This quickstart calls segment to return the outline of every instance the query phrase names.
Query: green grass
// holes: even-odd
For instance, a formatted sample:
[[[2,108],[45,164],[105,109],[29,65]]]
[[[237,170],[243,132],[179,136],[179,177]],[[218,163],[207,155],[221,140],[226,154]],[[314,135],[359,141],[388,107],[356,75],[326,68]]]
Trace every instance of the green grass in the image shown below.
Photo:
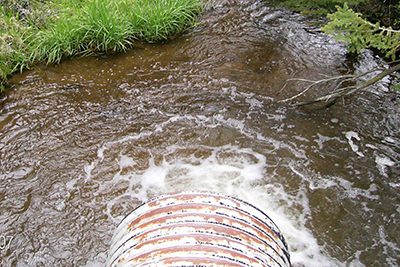
[[[59,18],[48,23],[46,28],[40,31],[30,42],[32,52],[31,59],[40,61],[45,60],[49,62],[59,62],[63,57],[81,54],[89,54],[95,52],[114,52],[123,51],[131,47],[135,40],[154,42],[165,40],[177,33],[182,32],[188,25],[192,25],[197,15],[201,10],[201,0],[95,0],[81,1],[75,0],[73,4],[61,2],[58,6]]]
[[[27,46],[25,42],[24,42],[30,33],[30,29],[28,26],[22,25],[16,17],[0,8],[0,92],[4,90],[4,86],[3,85],[10,74],[18,70],[22,69],[28,64],[26,55],[27,53]]]
[[[127,12],[127,19],[133,32],[137,33],[140,38],[150,42],[154,42],[166,39],[170,36],[175,34],[184,30],[185,26],[189,24],[193,24],[197,13],[201,10],[201,1],[191,0],[159,1],[137,0],[132,13]],[[133,1],[127,1],[124,5],[129,4]],[[126,11],[129,6],[122,8]]]
[[[80,31],[83,35],[82,43],[85,45],[84,49],[91,51],[119,51],[126,50],[130,45],[129,37],[133,36],[130,30],[129,23],[126,18],[126,14],[122,10],[119,3],[116,1],[96,0],[88,1],[88,5],[83,10],[82,17],[80,18],[82,25]]]
[[[61,61],[64,57],[97,53],[104,53],[124,51],[133,46],[135,41],[157,42],[169,39],[194,24],[197,14],[202,10],[202,0],[55,0],[51,2],[32,2],[31,12],[22,19],[18,19],[17,13],[12,13],[8,10],[0,9],[0,84],[4,83],[9,75],[36,62],[42,62],[53,63]]]

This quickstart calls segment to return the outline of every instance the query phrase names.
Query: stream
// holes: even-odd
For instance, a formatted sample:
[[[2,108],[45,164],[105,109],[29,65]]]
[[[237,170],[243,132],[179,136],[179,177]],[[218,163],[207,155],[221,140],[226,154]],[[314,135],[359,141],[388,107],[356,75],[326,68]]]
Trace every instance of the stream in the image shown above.
[[[270,7],[265,2],[256,0],[215,0],[208,3],[196,26],[181,36],[164,44],[137,44],[136,48],[122,54],[69,59],[57,65],[39,65],[11,78],[12,87],[0,101],[0,236],[13,237],[8,247],[0,251],[0,266],[104,266],[113,232],[121,219],[143,201],[163,193],[189,190],[212,191],[239,197],[261,208],[276,222],[288,242],[293,266],[400,266],[400,166],[400,96],[388,90],[388,79],[369,89],[326,108],[311,107],[293,108],[276,101],[299,93],[301,88],[289,85],[281,90],[288,78],[318,79],[326,75],[334,75],[365,70],[378,64],[380,60],[367,50],[356,59],[349,59],[344,46],[312,28],[302,16]],[[313,90],[309,96],[316,96],[331,89],[322,87]]]

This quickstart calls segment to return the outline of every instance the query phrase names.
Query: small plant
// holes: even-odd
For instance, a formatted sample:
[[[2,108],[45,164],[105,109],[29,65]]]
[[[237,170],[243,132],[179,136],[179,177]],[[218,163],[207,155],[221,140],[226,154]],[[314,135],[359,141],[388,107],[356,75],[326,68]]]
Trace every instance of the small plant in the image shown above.
[[[361,13],[356,13],[346,4],[342,7],[337,7],[337,11],[335,13],[328,15],[329,23],[322,28],[326,33],[334,35],[337,39],[346,43],[349,45],[349,51],[358,53],[359,52],[366,48],[373,48],[385,53],[385,56],[395,61],[396,55],[400,48],[400,31],[389,27],[382,27],[378,22],[374,24],[363,18]]]

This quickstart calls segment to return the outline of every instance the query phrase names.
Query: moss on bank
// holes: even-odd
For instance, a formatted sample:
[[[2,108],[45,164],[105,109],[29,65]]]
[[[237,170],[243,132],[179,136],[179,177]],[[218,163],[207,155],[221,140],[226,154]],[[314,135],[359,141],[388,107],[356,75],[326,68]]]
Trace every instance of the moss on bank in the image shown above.
[[[202,0],[56,0],[47,2],[35,1],[8,1],[0,10],[0,91],[9,75],[34,63],[44,61],[51,63],[58,62],[64,57],[79,55],[85,55],[98,52],[114,52],[123,51],[133,46],[135,40],[154,42],[165,40],[182,31],[189,26],[194,24],[196,16],[202,9]]]

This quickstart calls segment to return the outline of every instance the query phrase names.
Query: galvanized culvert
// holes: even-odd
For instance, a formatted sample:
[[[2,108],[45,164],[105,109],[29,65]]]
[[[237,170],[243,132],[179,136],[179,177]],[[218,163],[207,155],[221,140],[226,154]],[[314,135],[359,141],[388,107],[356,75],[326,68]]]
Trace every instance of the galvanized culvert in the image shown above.
[[[235,198],[213,193],[195,193],[191,192],[166,195],[155,198],[137,208],[120,223],[113,237],[107,266],[255,266],[285,267],[290,266],[290,259],[287,245],[277,226],[265,213],[248,203]]]

